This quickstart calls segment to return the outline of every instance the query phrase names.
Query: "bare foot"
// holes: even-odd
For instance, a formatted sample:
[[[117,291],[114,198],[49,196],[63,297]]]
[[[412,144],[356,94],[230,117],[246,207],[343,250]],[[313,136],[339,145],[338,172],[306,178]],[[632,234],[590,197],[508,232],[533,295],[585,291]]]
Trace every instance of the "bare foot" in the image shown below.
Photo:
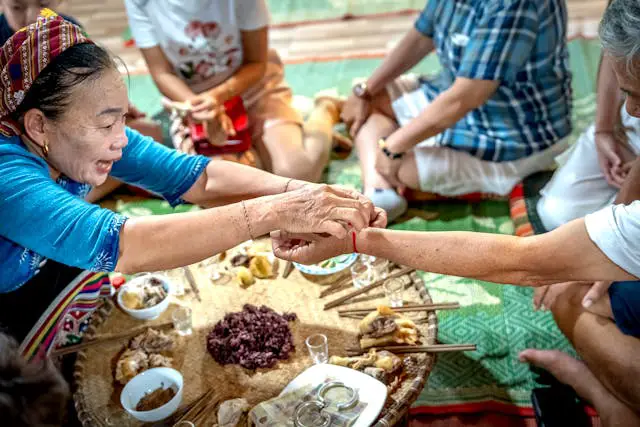
[[[562,352],[555,350],[539,350],[527,349],[520,353],[519,358],[521,362],[530,363],[546,370],[561,382],[572,387],[579,396],[592,403],[600,416],[604,426],[640,426],[640,416],[627,406],[615,398],[593,374],[584,363]]]

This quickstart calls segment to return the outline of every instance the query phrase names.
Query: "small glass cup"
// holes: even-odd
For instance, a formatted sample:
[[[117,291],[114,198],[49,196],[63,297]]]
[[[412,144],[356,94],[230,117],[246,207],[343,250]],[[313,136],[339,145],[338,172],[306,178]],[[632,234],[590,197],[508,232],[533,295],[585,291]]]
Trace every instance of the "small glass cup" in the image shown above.
[[[189,307],[179,306],[173,311],[172,316],[173,324],[176,331],[179,335],[184,336],[192,334],[192,311]]]
[[[371,284],[375,281],[375,271],[371,264],[364,262],[360,259],[357,259],[350,269],[352,277],[353,284],[355,288],[362,288],[367,286]]]
[[[397,279],[393,279],[385,282],[383,286],[387,300],[388,300],[391,307],[403,307],[403,298],[404,284],[402,280]]]
[[[374,271],[375,281],[386,279],[388,275],[389,267],[389,261],[383,258],[377,258],[373,257],[373,260],[370,261],[370,264]]]
[[[322,334],[315,334],[308,337],[305,342],[310,354],[314,364],[318,364],[327,363],[329,359],[328,348],[328,344],[327,337]]]

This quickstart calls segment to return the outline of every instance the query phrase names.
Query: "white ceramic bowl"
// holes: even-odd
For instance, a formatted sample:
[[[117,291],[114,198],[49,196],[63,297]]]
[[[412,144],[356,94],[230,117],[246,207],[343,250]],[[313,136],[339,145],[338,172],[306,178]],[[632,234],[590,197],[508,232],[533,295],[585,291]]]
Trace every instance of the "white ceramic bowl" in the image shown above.
[[[147,275],[136,277],[132,279],[121,287],[118,292],[117,299],[119,306],[128,314],[137,319],[144,320],[153,320],[160,316],[168,307],[170,300],[171,285],[168,279],[164,276],[156,274]],[[150,277],[154,277],[163,282],[164,288],[168,295],[161,302],[154,306],[143,309],[131,309],[126,307],[122,300],[123,293],[127,288],[150,278]]]
[[[129,381],[125,386],[120,397],[121,404],[126,411],[132,416],[138,420],[144,422],[156,422],[167,418],[173,414],[178,408],[182,401],[183,387],[183,376],[176,370],[169,368],[153,368],[139,374]],[[177,391],[175,396],[166,404],[158,408],[148,411],[136,411],[135,407],[143,396],[159,388],[173,387]]]

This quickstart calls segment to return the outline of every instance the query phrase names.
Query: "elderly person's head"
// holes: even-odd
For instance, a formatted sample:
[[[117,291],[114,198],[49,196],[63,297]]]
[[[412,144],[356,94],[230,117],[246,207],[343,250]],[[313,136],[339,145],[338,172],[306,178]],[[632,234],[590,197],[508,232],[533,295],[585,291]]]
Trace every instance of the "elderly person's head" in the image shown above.
[[[600,37],[605,54],[614,59],[614,69],[621,88],[627,97],[626,106],[628,113],[636,117],[640,117],[640,2],[636,0],[614,0],[606,10],[600,25]]]
[[[104,49],[94,44],[82,33],[81,29],[47,10],[43,10],[43,15],[36,22],[15,33],[2,48],[0,55],[0,133],[9,136],[20,136],[30,151],[44,158],[54,172],[59,172],[78,182],[99,186],[105,181],[111,169],[112,164],[122,156],[122,150],[128,141],[125,135],[125,116],[128,110],[128,97],[126,87],[114,61]]]
[[[20,354],[16,341],[3,333],[0,333],[0,424],[17,427],[44,426],[57,426],[61,424],[65,406],[69,395],[68,386],[58,371],[48,361],[35,363],[27,363]]]

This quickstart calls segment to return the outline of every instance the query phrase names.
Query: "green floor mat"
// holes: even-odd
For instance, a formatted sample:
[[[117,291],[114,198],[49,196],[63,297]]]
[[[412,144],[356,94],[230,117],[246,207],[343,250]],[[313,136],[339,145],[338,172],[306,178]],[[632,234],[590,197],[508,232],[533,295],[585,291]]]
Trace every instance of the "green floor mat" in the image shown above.
[[[571,351],[570,346],[559,331],[548,313],[536,313],[532,311],[532,289],[498,285],[474,280],[424,273],[425,283],[435,301],[460,301],[462,309],[439,312],[439,340],[444,343],[473,343],[478,345],[478,352],[440,355],[426,387],[415,406],[443,406],[493,401],[508,403],[522,408],[530,407],[530,393],[535,381],[528,367],[517,362],[517,352],[527,347],[554,348]],[[463,230],[513,234],[513,227],[506,202],[486,202],[474,204],[458,202],[441,202],[424,205],[431,211],[439,211],[440,217],[432,222],[414,218],[393,228],[426,231]],[[347,94],[354,79],[366,77],[381,61],[372,59],[309,63],[286,66],[287,80],[297,95],[311,96],[320,89],[337,88],[340,93]],[[574,74],[573,85],[574,103],[573,116],[575,128],[571,138],[575,140],[591,121],[595,110],[594,83],[600,50],[596,41],[575,40],[569,44],[571,65]],[[132,76],[130,84],[132,100],[147,112],[154,113],[159,97],[148,76]],[[346,160],[330,162],[327,181],[360,188],[360,172],[355,157]],[[121,204],[118,209],[130,215],[170,213],[172,209],[158,200],[143,204]],[[434,57],[430,57],[417,67],[419,73],[434,73],[438,67]]]

